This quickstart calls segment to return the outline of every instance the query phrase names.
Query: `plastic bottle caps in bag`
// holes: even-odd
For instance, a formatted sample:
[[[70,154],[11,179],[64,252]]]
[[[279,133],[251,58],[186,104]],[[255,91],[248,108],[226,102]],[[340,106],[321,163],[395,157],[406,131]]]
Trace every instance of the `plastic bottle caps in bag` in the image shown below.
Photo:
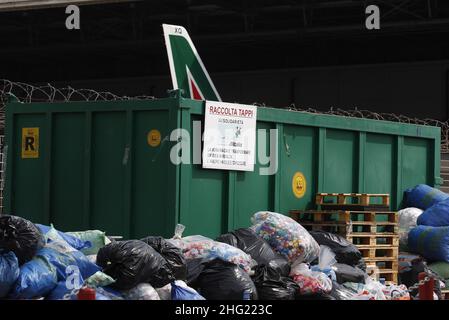
[[[77,296],[78,300],[96,300],[96,291],[92,288],[86,287],[84,287],[80,289]]]

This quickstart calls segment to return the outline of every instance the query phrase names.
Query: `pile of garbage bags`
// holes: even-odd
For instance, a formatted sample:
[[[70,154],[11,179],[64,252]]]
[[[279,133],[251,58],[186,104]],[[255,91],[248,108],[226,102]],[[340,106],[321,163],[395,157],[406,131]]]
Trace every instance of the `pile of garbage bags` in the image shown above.
[[[438,295],[440,289],[449,289],[449,195],[439,190],[424,184],[421,184],[406,190],[404,194],[403,205],[404,209],[399,211],[400,236],[400,240],[403,268],[399,274],[403,282],[417,281],[417,274],[423,271],[434,274],[438,285],[441,281],[441,285],[433,291]],[[404,267],[404,261],[409,261],[408,265]]]
[[[337,300],[397,300],[410,298],[405,286],[386,286],[370,278],[365,272],[365,263],[358,249],[342,237],[326,232],[309,232],[294,220],[279,213],[265,211],[254,213],[251,227],[234,230],[212,239],[199,235],[183,236],[184,226],[177,224],[173,238],[168,239],[152,235],[139,239],[110,241],[102,231],[92,230],[81,232],[61,232],[52,226],[38,225],[19,217],[0,216],[0,299],[30,299],[73,300],[78,299],[78,290],[83,287],[95,288],[96,300],[301,300],[314,299]]]

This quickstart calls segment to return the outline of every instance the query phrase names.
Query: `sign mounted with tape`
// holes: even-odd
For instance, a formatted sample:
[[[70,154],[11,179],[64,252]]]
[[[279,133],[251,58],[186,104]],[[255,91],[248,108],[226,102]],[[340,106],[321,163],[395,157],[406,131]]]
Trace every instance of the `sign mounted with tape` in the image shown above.
[[[21,156],[23,159],[32,158],[39,158],[39,127],[34,127],[30,128],[22,128],[22,149]]]
[[[210,101],[206,101],[203,158],[203,168],[229,170],[254,171],[255,154],[256,132],[257,106]]]

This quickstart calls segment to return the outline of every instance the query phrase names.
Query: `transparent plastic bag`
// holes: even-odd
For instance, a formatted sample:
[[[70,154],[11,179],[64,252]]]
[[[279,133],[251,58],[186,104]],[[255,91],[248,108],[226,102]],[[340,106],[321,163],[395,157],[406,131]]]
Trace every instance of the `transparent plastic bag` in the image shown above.
[[[387,300],[411,300],[410,295],[405,285],[401,284],[402,285],[391,285],[384,287],[383,292]]]
[[[307,264],[303,263],[298,263],[293,265],[292,266],[290,276],[299,285],[300,289],[300,294],[305,295],[309,294],[324,293],[329,293],[332,289],[332,281],[325,273],[318,271],[312,271]]]
[[[417,226],[417,220],[419,216],[423,213],[423,210],[418,208],[411,207],[407,208],[398,211],[399,221],[399,240],[401,246],[406,247],[408,242],[408,234],[410,230]]]
[[[287,258],[290,263],[297,262],[299,263],[306,262],[310,263],[318,257],[319,253],[319,245],[309,233],[306,229],[302,227],[299,223],[288,217],[278,213],[262,211],[254,214],[251,219],[252,225],[251,229],[259,236],[269,243],[273,250]]]
[[[181,249],[185,259],[189,260],[194,259],[201,258],[205,261],[210,261],[216,258],[232,263],[238,266],[248,273],[251,273],[251,269],[255,262],[251,258],[251,257],[241,250],[225,243],[215,241],[209,238],[199,235],[197,235],[182,237],[182,231],[184,230],[184,226],[177,224],[175,232],[175,236],[167,241]]]
[[[146,283],[142,283],[140,284],[139,284],[135,287],[129,290],[123,292],[123,296],[124,296],[126,300],[161,300],[158,293],[157,292],[150,284]]]
[[[156,292],[157,292],[160,298],[160,300],[171,300],[171,284],[168,284],[161,288],[156,288]]]
[[[332,281],[336,281],[336,276],[335,272],[332,268],[336,263],[335,254],[329,247],[322,245],[320,248],[319,260],[318,265],[312,267],[311,270],[314,271],[318,271],[323,273],[330,277]]]
[[[372,278],[368,277],[366,279],[366,283],[360,291],[355,295],[354,300],[387,300],[387,299],[384,293],[384,290],[386,290],[386,286],[379,282],[371,279]]]

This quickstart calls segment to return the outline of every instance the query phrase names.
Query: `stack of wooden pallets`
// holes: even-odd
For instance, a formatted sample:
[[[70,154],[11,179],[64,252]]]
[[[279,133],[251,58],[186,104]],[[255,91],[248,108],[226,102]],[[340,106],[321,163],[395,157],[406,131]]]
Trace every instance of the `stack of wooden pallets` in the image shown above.
[[[396,212],[389,211],[389,194],[337,194],[319,193],[316,197],[316,204],[320,210],[290,210],[291,217],[297,221],[308,230],[321,230],[341,235],[358,247],[370,270],[376,270],[379,278],[384,278],[387,284],[397,283],[398,277],[398,257],[399,251],[398,216]],[[328,204],[323,200],[330,197],[337,201]],[[382,199],[380,204],[373,203],[376,198]],[[350,204],[348,199],[353,199]]]

